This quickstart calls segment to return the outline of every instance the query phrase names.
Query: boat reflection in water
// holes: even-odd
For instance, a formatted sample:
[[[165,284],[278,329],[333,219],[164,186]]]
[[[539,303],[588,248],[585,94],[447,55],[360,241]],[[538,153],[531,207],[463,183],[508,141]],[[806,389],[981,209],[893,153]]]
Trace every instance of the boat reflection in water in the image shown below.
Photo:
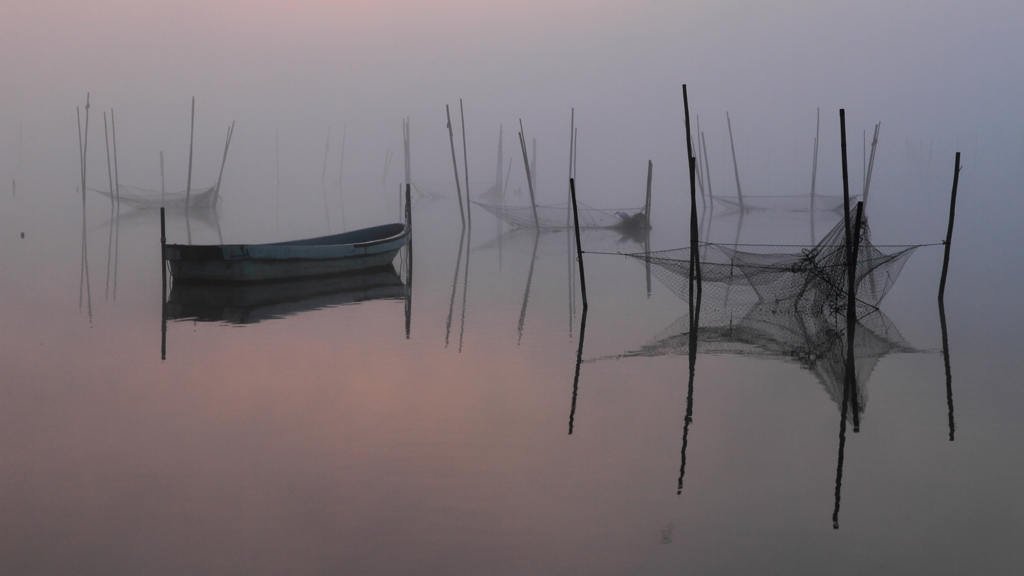
[[[384,267],[356,273],[309,279],[255,283],[174,283],[168,299],[164,306],[164,319],[169,320],[187,320],[236,324],[252,324],[266,320],[277,319],[303,312],[379,299],[408,300],[411,294],[411,286],[406,285],[391,264]]]

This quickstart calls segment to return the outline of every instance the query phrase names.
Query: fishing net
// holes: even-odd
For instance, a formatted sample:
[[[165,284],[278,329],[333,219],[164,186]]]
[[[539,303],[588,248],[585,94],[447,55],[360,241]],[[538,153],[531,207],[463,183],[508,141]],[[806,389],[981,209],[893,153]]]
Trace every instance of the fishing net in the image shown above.
[[[825,314],[845,311],[848,298],[847,254],[844,223],[842,219],[817,245],[784,247],[763,245],[728,246],[719,244],[702,244],[698,247],[703,297],[714,302],[716,292],[722,302],[767,303],[777,309],[788,308],[810,314]],[[905,263],[918,246],[876,246],[871,242],[870,231],[865,218],[862,223],[855,275],[855,292],[858,317],[874,311],[894,284]],[[650,265],[652,274],[680,298],[688,298],[691,253],[689,247],[673,250],[625,254]]]
[[[473,202],[512,226],[526,228],[561,229],[574,227],[572,208],[568,203],[550,205],[536,206],[536,220],[533,206],[510,206]],[[597,209],[578,202],[577,207],[580,228],[626,228],[645,229],[649,228],[646,215],[643,208]]]
[[[844,196],[818,194],[813,196],[806,194],[802,195],[745,195],[742,204],[738,197],[730,197],[714,196],[712,200],[728,210],[795,212],[836,212],[842,215],[844,208]],[[860,196],[851,196],[851,203],[856,203]]]
[[[187,197],[189,208],[212,208],[216,202],[216,186],[186,191],[165,192],[127,185],[118,185],[119,192],[118,201],[131,207],[140,209],[165,207],[166,208],[185,208]],[[112,196],[109,191],[89,188],[93,191],[108,197]]]

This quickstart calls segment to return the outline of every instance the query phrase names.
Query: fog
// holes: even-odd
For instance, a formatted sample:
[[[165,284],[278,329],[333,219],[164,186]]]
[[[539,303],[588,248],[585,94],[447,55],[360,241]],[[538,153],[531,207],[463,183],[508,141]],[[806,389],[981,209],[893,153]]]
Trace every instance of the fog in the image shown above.
[[[725,111],[731,114],[741,168],[751,193],[779,193],[808,187],[816,108],[822,111],[821,181],[834,185],[838,178],[838,108],[846,108],[852,149],[859,169],[861,132],[882,121],[881,164],[902,163],[908,143],[926,148],[934,161],[951,165],[951,150],[963,151],[968,165],[1003,166],[1024,153],[1024,122],[1018,105],[1024,86],[1018,25],[1024,9],[1016,2],[863,2],[828,8],[815,2],[545,2],[296,2],[13,2],[8,2],[2,26],[4,172],[19,154],[45,147],[73,179],[77,166],[74,110],[91,92],[93,137],[99,135],[99,111],[114,108],[119,124],[119,158],[124,182],[155,184],[159,151],[165,151],[168,177],[182,189],[187,159],[190,97],[196,97],[197,178],[210,180],[227,125],[238,121],[224,194],[266,211],[255,195],[273,185],[274,137],[278,132],[284,171],[297,187],[319,187],[328,126],[333,131],[328,168],[339,169],[341,132],[346,131],[346,160],[351,194],[380,179],[388,150],[401,152],[401,119],[411,118],[413,180],[452,181],[444,107],[464,101],[471,181],[492,182],[498,127],[504,124],[506,159],[513,156],[520,118],[528,139],[537,138],[540,189],[560,199],[567,169],[570,110],[575,109],[579,131],[579,181],[594,202],[642,188],[648,158],[654,161],[661,195],[681,190],[684,148],[680,84],[688,84],[692,109],[707,137],[713,172],[724,192],[730,185]],[[102,157],[97,152],[94,174],[100,176]]]
[[[197,574],[230,565],[245,573],[291,565],[418,569],[424,573],[514,573],[534,564],[567,573],[659,566],[728,574],[786,565],[793,573],[858,572],[884,564],[958,573],[979,565],[1019,567],[1021,441],[1020,340],[1022,267],[1017,253],[1024,184],[1024,3],[906,2],[524,0],[519,2],[183,0],[172,2],[6,0],[0,10],[0,255],[3,441],[4,568],[65,573],[83,562],[137,572],[172,564]],[[851,189],[860,192],[874,127],[881,122],[869,211],[874,244],[935,244],[945,236],[955,153],[963,166],[946,304],[953,374],[945,388],[934,294],[942,249],[918,249],[884,307],[916,352],[886,359],[873,374],[864,433],[851,439],[840,538],[832,529],[838,405],[809,372],[816,359],[702,354],[687,397],[683,356],[605,361],[637,347],[685,313],[685,305],[622,256],[586,256],[592,304],[584,352],[569,234],[495,234],[493,219],[460,237],[451,150],[463,176],[463,111],[471,197],[494,184],[500,129],[509,202],[529,202],[518,132],[522,121],[540,203],[562,202],[567,189],[571,121],[578,130],[576,187],[581,200],[598,208],[642,205],[649,159],[654,165],[651,249],[675,248],[689,241],[682,84],[695,128],[704,136],[715,195],[736,195],[728,112],[744,195],[808,194],[819,110],[817,193],[842,193],[839,110],[846,112]],[[404,120],[409,120],[417,270],[415,299],[316,310],[244,328],[163,319],[155,211],[118,212],[99,194],[82,199],[79,146],[88,97],[87,188],[109,189],[104,113],[112,136],[115,117],[119,182],[159,190],[180,191],[188,185],[191,105],[196,99],[192,191],[217,181],[228,127],[235,124],[218,209],[187,223],[178,213],[168,217],[170,242],[257,242],[305,237],[399,220]],[[808,238],[806,214],[765,213],[749,219],[720,211],[702,218],[711,241],[788,243]],[[677,497],[681,439],[696,394],[686,491]],[[601,229],[589,235],[593,252],[643,249]],[[811,215],[819,239],[834,224],[835,214]]]

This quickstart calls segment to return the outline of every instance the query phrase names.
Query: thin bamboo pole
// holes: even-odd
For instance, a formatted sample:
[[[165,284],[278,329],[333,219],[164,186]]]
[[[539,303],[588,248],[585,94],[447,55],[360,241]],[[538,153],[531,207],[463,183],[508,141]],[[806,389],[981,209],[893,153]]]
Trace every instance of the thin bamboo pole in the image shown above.
[[[878,122],[875,127],[871,148],[870,158],[868,162],[862,199],[865,205],[865,211],[870,186],[877,145],[881,122]]]
[[[329,214],[329,210],[326,186],[326,170],[328,159],[331,128],[329,125],[326,138],[324,159],[322,173],[322,190],[325,207],[325,216],[329,235],[332,230]]]
[[[192,168],[193,152],[195,98],[192,96],[192,106],[190,130],[189,160],[188,167],[185,214],[186,214],[186,225],[189,245],[191,242],[189,214]]]
[[[471,211],[470,192],[468,170],[468,156],[465,129],[465,125],[463,105],[462,99],[460,97],[460,110],[462,137],[464,152],[464,166],[466,197],[466,205],[468,226],[471,230]],[[467,271],[468,269],[468,254],[467,256]]]
[[[738,200],[739,200],[741,211],[745,211],[738,169],[738,164],[735,150],[731,125],[731,120],[727,111],[727,121],[730,140],[730,144],[734,165],[734,170],[737,189]]]
[[[344,201],[343,190],[343,172],[347,134],[347,125],[343,125],[343,137],[341,151],[341,156],[339,170],[338,191],[340,210],[341,208],[342,231],[346,231],[347,227],[345,219]]]
[[[449,132],[451,149],[457,194],[460,210],[460,215],[463,227],[466,227],[466,217],[463,207],[460,183],[454,146],[454,139],[449,107],[446,103],[447,127]]]
[[[280,189],[281,187],[279,153],[279,131],[275,128],[275,159],[276,181],[275,208],[275,233],[278,239],[280,238],[279,224],[280,220]]]
[[[235,123],[234,120],[229,128],[227,133],[222,162],[215,189],[214,200],[214,207],[219,199],[219,194],[224,168],[226,164],[226,160],[230,143],[232,138]]]
[[[820,130],[820,106],[817,110],[816,131],[816,135],[814,140],[814,144],[812,166],[811,199],[811,211],[813,214],[815,207],[815,196],[816,184],[817,164]],[[812,220],[812,227],[813,225],[813,218]]]
[[[540,230],[539,219],[536,207],[536,203],[530,166],[529,160],[527,154],[525,139],[522,122],[520,118],[520,125],[521,129],[519,135],[526,173],[531,202],[536,228]]]

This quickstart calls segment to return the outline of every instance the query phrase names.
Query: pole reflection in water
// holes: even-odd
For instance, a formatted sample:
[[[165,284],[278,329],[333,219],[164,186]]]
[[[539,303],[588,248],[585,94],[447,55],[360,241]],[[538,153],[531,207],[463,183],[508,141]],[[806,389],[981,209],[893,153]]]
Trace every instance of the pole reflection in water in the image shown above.
[[[406,247],[407,255],[406,285],[408,292],[405,302],[405,324],[406,340],[410,339],[411,333],[411,303],[413,264],[413,241],[411,235],[409,241]],[[406,176],[405,199],[405,221],[411,232],[412,209],[411,204],[411,185],[409,182],[409,161],[408,120],[404,123],[406,156]]]
[[[850,354],[847,359],[847,379],[844,388],[843,400],[841,408],[841,415],[835,491],[834,509],[832,517],[834,530],[839,528],[839,516],[844,459],[846,439],[847,417],[848,408],[850,403],[850,397],[854,387],[853,382],[856,376],[851,376],[854,370],[853,366],[854,362],[853,354]],[[851,324],[851,333],[848,333],[848,338],[852,341],[852,332],[853,328]]]
[[[568,433],[571,435],[574,429],[574,420],[577,401],[579,379],[581,367],[588,308],[584,307],[581,315],[581,319],[579,335],[579,341],[577,353],[573,386],[571,406],[569,421],[569,428]]]
[[[464,335],[466,311],[468,288],[469,267],[470,261],[471,235],[471,227],[468,227],[466,237],[467,237],[466,248],[466,266],[464,272],[463,294],[460,324],[459,345],[459,352],[461,353],[463,346],[463,339]]]
[[[943,299],[939,299],[938,302],[943,351],[944,366],[945,372],[948,413],[949,435],[949,441],[954,441],[955,435],[954,408],[953,403],[952,380],[947,328]]]
[[[680,471],[677,486],[677,495],[681,495],[682,491],[685,472],[689,427],[692,421],[693,407],[693,397],[699,326],[700,296],[698,290],[698,297],[690,317],[690,325],[688,343],[688,381],[686,411],[684,422],[684,428],[682,440]]]
[[[535,230],[533,251],[531,257],[531,261],[524,293],[523,301],[520,314],[518,326],[518,339],[517,344],[521,344],[528,302],[529,298],[536,258],[540,235],[540,228]]]
[[[455,270],[452,283],[452,291],[450,300],[449,311],[446,323],[446,330],[445,347],[447,348],[449,343],[452,317],[453,317],[454,305],[457,288],[457,283],[463,251],[463,247],[466,235],[466,229],[463,227],[460,237],[456,267]]]

